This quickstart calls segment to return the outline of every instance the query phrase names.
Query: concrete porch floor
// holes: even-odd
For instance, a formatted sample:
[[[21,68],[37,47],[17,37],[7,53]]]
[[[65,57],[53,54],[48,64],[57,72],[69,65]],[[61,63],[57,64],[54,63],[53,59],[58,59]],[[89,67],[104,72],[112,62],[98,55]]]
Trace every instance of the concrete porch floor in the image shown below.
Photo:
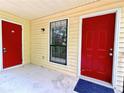
[[[11,69],[0,72],[0,93],[77,93],[73,91],[74,88],[77,80],[76,78],[71,76],[65,75],[61,73],[44,68],[43,68],[39,66],[29,64],[22,67],[16,68]]]

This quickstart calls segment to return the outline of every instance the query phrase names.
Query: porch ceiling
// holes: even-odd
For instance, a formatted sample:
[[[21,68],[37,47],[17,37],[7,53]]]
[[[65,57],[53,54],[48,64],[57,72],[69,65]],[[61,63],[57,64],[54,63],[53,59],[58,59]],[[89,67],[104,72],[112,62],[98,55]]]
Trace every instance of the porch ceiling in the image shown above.
[[[33,19],[44,16],[55,13],[61,11],[76,7],[82,5],[84,5],[95,2],[96,1],[100,1],[98,0],[0,0],[0,10],[8,12],[24,18],[29,19]]]
[[[30,20],[45,16],[55,13],[70,9],[80,6],[84,6],[88,4],[95,3],[93,2],[98,2],[100,4],[102,3],[100,2],[109,3],[115,2],[122,1],[124,0],[0,0],[0,11],[3,11],[8,12],[17,16],[19,16],[23,18],[30,19]]]

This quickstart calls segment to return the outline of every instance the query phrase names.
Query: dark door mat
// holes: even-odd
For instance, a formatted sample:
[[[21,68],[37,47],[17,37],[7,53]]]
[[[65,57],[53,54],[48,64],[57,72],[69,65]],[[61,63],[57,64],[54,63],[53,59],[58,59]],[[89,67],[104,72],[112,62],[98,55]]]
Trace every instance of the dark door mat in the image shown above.
[[[82,79],[79,79],[75,87],[74,91],[78,92],[79,93],[114,93],[114,90],[111,88],[106,87],[101,85],[96,84]]]

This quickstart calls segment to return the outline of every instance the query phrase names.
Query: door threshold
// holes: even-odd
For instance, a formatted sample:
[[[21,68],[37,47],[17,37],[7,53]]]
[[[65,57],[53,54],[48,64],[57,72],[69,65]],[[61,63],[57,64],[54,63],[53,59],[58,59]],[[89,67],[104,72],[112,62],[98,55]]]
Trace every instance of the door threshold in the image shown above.
[[[87,81],[101,85],[106,87],[114,89],[112,84],[107,82],[95,79],[90,77],[84,76],[81,75],[80,78]]]
[[[20,64],[18,65],[6,68],[2,68],[4,69],[2,71],[11,69],[16,68],[23,66],[23,64]]]

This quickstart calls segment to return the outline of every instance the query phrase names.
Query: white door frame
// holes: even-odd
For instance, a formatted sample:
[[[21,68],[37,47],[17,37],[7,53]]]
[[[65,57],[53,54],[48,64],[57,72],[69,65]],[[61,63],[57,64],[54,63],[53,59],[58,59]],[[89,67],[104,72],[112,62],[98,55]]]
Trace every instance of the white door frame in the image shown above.
[[[14,21],[7,20],[2,18],[0,18],[0,71],[1,71],[13,68],[18,67],[24,65],[24,36],[23,25]],[[13,23],[18,24],[22,26],[22,64],[11,67],[5,68],[4,70],[3,65],[3,52],[2,48],[3,50],[2,45],[2,20],[5,21]]]
[[[117,79],[116,78],[117,76],[116,75],[117,71],[118,59],[119,42],[119,37],[120,27],[121,9],[119,8],[115,8],[117,9],[113,9],[99,12],[93,13],[86,15],[80,17],[80,25],[79,30],[80,28],[79,35],[79,49],[78,53],[79,51],[78,60],[78,76],[89,81],[97,83],[108,87],[112,87],[115,88],[116,86]],[[115,27],[114,42],[114,47],[113,62],[113,68],[112,72],[113,70],[112,77],[112,84],[108,83],[107,83],[103,81],[88,77],[85,76],[80,74],[81,68],[81,54],[82,40],[82,23],[83,25],[82,20],[84,18],[88,18],[92,17],[97,16],[108,14],[109,14],[111,13],[116,13],[116,18]]]

